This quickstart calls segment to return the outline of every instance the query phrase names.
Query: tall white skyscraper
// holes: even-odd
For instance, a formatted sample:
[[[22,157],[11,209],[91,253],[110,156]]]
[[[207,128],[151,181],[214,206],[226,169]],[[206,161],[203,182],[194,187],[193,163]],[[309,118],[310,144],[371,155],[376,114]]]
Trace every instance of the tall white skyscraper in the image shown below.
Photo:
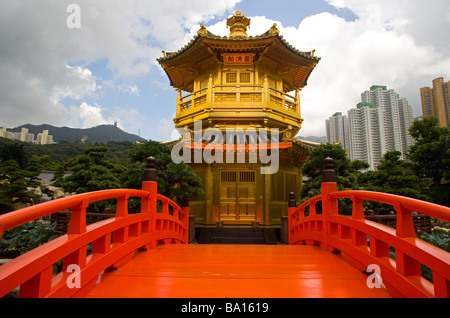
[[[413,114],[412,108],[409,104],[405,97],[398,100],[399,110],[400,119],[401,131],[406,133],[402,133],[402,147],[404,156],[408,151],[409,147],[414,144],[414,140],[409,133],[409,129],[414,119]]]
[[[341,112],[336,113],[326,121],[326,125],[327,143],[341,143],[344,149],[348,151],[350,150],[349,127],[349,122],[347,116],[343,116]]]
[[[348,142],[343,144],[348,151],[348,157],[352,160],[361,160],[367,162],[370,166],[370,170],[375,170],[384,154],[391,151],[398,151],[402,153],[403,159],[406,159],[406,154],[413,141],[409,133],[409,128],[413,120],[412,108],[405,98],[400,98],[393,88],[388,90],[386,86],[373,86],[369,89],[361,94],[361,102],[355,108],[348,111],[347,125],[338,126],[335,122],[339,122],[340,118],[343,122],[345,116],[334,116],[326,121],[328,142],[335,143],[335,136],[348,136]],[[339,133],[335,130],[341,130]]]
[[[361,98],[362,102],[374,104],[378,109],[380,130],[381,133],[379,143],[380,141],[381,151],[383,154],[390,151],[399,151],[403,153],[402,144],[402,137],[398,104],[398,94],[392,89],[388,90],[386,86],[372,86],[371,89],[361,94]]]
[[[351,109],[348,113],[349,119],[350,145],[349,158],[352,160],[360,160],[366,162],[370,165],[370,170],[375,170],[376,167],[380,162],[382,147],[381,143],[379,142],[382,132],[380,128],[379,109],[374,104],[368,103],[359,103],[356,109]]]

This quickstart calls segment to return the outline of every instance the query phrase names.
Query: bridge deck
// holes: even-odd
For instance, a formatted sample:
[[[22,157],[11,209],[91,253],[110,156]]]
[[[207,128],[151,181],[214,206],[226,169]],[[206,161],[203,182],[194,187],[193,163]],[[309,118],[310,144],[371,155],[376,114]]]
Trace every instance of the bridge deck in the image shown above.
[[[100,282],[86,297],[91,298],[101,297],[106,298],[386,298],[390,297],[385,289],[371,289],[366,286],[367,275],[358,271],[343,259],[344,255],[325,252],[320,247],[308,246],[266,245],[194,245],[159,245],[156,249],[137,253],[131,261],[117,270],[107,270],[101,277]]]

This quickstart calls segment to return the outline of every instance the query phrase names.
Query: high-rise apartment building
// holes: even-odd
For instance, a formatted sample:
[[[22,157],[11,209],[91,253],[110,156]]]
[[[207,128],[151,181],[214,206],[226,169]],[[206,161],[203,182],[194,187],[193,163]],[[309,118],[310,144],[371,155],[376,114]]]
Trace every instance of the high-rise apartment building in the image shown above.
[[[400,98],[398,101],[398,105],[400,121],[400,127],[402,134],[402,150],[403,154],[407,153],[410,146],[414,145],[414,140],[410,134],[409,129],[414,119],[413,112],[412,108],[406,98]]]
[[[347,145],[348,157],[352,160],[359,160],[367,162],[370,166],[370,170],[375,170],[384,154],[391,151],[398,151],[402,153],[404,159],[406,159],[406,154],[413,141],[409,133],[409,128],[413,120],[412,109],[408,102],[405,98],[400,98],[393,88],[388,90],[386,86],[372,86],[371,89],[366,91],[361,94],[361,102],[355,108],[348,111],[348,117],[336,114],[326,121],[328,142],[333,143],[337,142],[334,136],[346,136],[348,140],[346,144],[342,142],[343,145]],[[346,118],[347,124],[338,126],[339,121],[344,122],[344,117]]]
[[[52,144],[53,142],[53,136],[48,134],[48,130],[43,130],[43,132],[37,135],[36,144],[46,145],[47,144]]]
[[[0,127],[0,137],[25,142],[39,144],[41,145],[52,144],[54,143],[52,135],[49,135],[48,130],[45,130],[41,133],[37,134],[36,141],[33,133],[32,135],[27,128],[22,128],[20,132],[14,132],[8,131],[6,126],[2,126],[4,127]]]
[[[449,85],[450,81],[444,82],[443,76],[433,80],[433,87],[424,87],[420,89],[421,98],[423,115],[424,117],[428,117],[433,116],[437,117],[439,121],[439,125],[442,127],[450,127],[450,104]]]
[[[350,139],[348,126],[349,124],[348,117],[344,115],[340,112],[336,113],[326,121],[326,127],[327,143],[341,143],[344,149],[346,149],[348,152],[350,148]]]
[[[351,160],[360,160],[368,163],[370,167],[370,170],[375,170],[380,161],[382,149],[380,140],[380,136],[383,132],[380,126],[379,115],[379,110],[374,104],[368,103],[359,103],[356,109],[348,110],[350,143],[350,150],[348,156]]]
[[[398,103],[399,95],[392,89],[388,90],[386,86],[372,86],[370,89],[361,94],[361,99],[363,103],[370,103],[375,105],[378,110],[379,117],[378,119],[380,127],[380,149],[383,154],[390,151],[399,151],[403,153],[402,144],[401,129]]]

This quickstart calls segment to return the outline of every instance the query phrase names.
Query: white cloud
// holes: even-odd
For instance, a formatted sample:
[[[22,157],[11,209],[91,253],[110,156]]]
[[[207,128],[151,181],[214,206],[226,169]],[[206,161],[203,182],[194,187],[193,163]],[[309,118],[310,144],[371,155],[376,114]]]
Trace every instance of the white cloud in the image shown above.
[[[419,88],[430,84],[435,77],[441,76],[449,77],[450,61],[448,48],[449,42],[447,36],[431,35],[428,40],[423,36],[436,29],[429,24],[429,20],[445,21],[445,16],[450,8],[449,2],[436,1],[436,3],[426,2],[426,6],[418,1],[390,1],[330,0],[329,2],[339,8],[350,8],[359,18],[355,21],[349,21],[329,13],[323,13],[311,16],[303,20],[298,28],[284,28],[282,22],[270,20],[264,17],[253,17],[249,35],[256,35],[264,33],[276,22],[283,36],[290,44],[302,51],[316,50],[316,55],[322,58],[309,80],[308,85],[301,93],[302,116],[305,120],[300,135],[325,135],[325,120],[337,111],[346,112],[359,102],[361,93],[375,84],[385,85],[396,90],[402,97],[406,97],[413,107],[416,116],[421,115]],[[227,35],[223,22],[207,27],[211,32],[220,35]],[[447,22],[446,30],[450,29]]]
[[[139,97],[140,96],[140,92],[138,87],[135,85],[131,85],[123,84],[119,86],[119,90],[125,93],[130,95]]]
[[[108,121],[103,117],[102,110],[100,107],[87,104],[87,103],[83,102],[79,107],[73,106],[70,107],[70,117],[66,124],[72,127],[89,128],[108,123]]]
[[[175,0],[158,1],[136,0],[125,1],[119,0],[108,0],[98,1],[80,0],[76,2],[81,10],[81,29],[71,29],[67,27],[66,20],[70,14],[66,12],[66,7],[74,1],[68,0],[20,0],[22,1],[0,1],[0,75],[0,106],[2,110],[0,120],[4,124],[11,126],[27,123],[46,123],[59,125],[67,121],[76,122],[73,116],[77,112],[81,117],[88,107],[65,108],[63,104],[65,97],[77,100],[83,105],[93,104],[89,98],[101,95],[102,91],[97,74],[93,74],[89,66],[92,62],[105,61],[113,77],[105,79],[105,84],[112,81],[112,87],[119,87],[116,82],[131,82],[126,86],[120,86],[123,91],[135,96],[139,96],[139,89],[132,83],[132,79],[149,73],[152,66],[157,66],[156,58],[161,56],[161,48],[169,49],[177,47],[182,41],[187,28],[200,21],[207,21],[233,7],[238,0],[223,0],[217,1],[201,0],[191,1],[187,6],[185,1]],[[92,122],[101,122],[101,112],[92,113]],[[80,118],[79,122],[88,123],[91,119]]]
[[[126,128],[128,132],[129,131],[134,131],[143,127],[141,120],[142,119],[139,113],[136,109],[130,108],[127,109],[123,108],[116,108],[113,112],[111,116],[108,120],[109,123],[117,122],[119,127],[122,129]]]
[[[220,18],[240,0],[211,1],[207,0],[184,1],[176,0],[155,1],[141,0],[76,1],[81,9],[81,29],[66,28],[67,7],[73,0],[20,0],[22,1],[0,1],[0,93],[1,123],[11,126],[26,123],[72,124],[86,126],[117,121],[125,126],[133,121],[136,128],[142,119],[127,105],[121,105],[115,110],[107,111],[105,105],[99,105],[97,98],[105,93],[104,88],[115,88],[132,96],[141,96],[144,90],[133,83],[134,78],[154,72],[158,77],[163,72],[155,60],[162,55],[161,50],[178,50],[194,37],[201,22],[216,35],[229,35],[224,20],[208,26],[213,18]],[[417,0],[326,0],[339,9],[350,9],[359,19],[350,22],[326,12],[305,18],[298,27],[283,28],[283,21],[275,21],[262,17],[253,17],[249,35],[263,34],[276,22],[282,34],[290,44],[302,51],[316,50],[316,55],[323,58],[309,79],[308,86],[301,92],[303,116],[305,120],[301,134],[324,135],[324,120],[337,111],[345,112],[356,105],[362,92],[374,84],[387,85],[406,97],[414,107],[416,116],[420,114],[419,87],[430,85],[432,80],[439,76],[450,77],[450,42],[447,34],[450,27],[450,2],[446,0],[421,1]],[[112,76],[105,78],[95,73],[90,63],[104,60]],[[170,138],[173,124],[170,120],[162,120],[159,129],[169,128],[161,139]],[[80,105],[66,108],[63,104],[65,98],[75,99],[70,103]]]
[[[141,118],[137,110],[132,108],[117,108],[113,110],[110,115],[106,115],[107,111],[98,105],[90,105],[85,102],[82,102],[79,107],[71,105],[69,113],[69,117],[65,124],[70,127],[91,128],[100,125],[110,125],[117,123],[118,127],[127,131],[135,131],[142,128]]]
[[[61,100],[68,97],[79,100],[92,95],[99,89],[102,89],[97,85],[96,78],[92,74],[90,70],[79,66],[73,67],[66,65],[66,69],[65,76],[61,78],[60,82],[55,84],[53,91],[50,97],[50,101],[56,104],[62,101]]]

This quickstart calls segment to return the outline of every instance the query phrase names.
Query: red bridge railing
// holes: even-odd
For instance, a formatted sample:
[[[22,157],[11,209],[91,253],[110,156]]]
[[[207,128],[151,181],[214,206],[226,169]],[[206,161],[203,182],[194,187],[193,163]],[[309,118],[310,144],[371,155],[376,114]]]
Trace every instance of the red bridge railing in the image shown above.
[[[20,225],[71,208],[71,216],[67,234],[53,240],[14,259],[0,267],[0,298],[20,285],[19,297],[48,297],[81,297],[93,288],[104,270],[111,268],[118,268],[132,258],[136,250],[144,250],[153,248],[158,244],[188,243],[189,209],[185,207],[181,208],[171,200],[157,193],[156,171],[153,158],[149,158],[141,190],[124,189],[100,191],[72,196],[36,205],[0,216],[0,239],[5,231]],[[115,217],[86,226],[86,209],[90,203],[109,199],[117,199],[117,204]],[[128,214],[128,200],[131,196],[141,198],[141,212]],[[63,259],[62,271],[55,275],[53,273],[54,264]],[[92,244],[90,254],[88,250],[88,244]],[[158,200],[162,211],[158,212]]]
[[[378,269],[379,278],[393,297],[427,297],[450,298],[450,253],[423,241],[417,238],[412,217],[413,212],[421,213],[450,223],[450,208],[410,198],[381,193],[362,191],[338,191],[331,160],[329,157],[325,161],[325,169],[323,173],[322,194],[311,199],[296,207],[295,202],[290,201],[289,210],[289,244],[302,244],[321,245],[326,250],[333,252],[342,252],[347,260],[358,269],[372,273],[373,269]],[[396,212],[397,220],[395,229],[365,219],[363,201],[375,201],[392,205]],[[351,199],[353,206],[351,216],[339,215],[338,199],[343,198]],[[421,263],[431,269],[433,283],[422,277],[421,270]],[[316,210],[316,204],[322,201],[322,213],[318,214]],[[395,260],[389,256],[391,247],[395,250]]]

